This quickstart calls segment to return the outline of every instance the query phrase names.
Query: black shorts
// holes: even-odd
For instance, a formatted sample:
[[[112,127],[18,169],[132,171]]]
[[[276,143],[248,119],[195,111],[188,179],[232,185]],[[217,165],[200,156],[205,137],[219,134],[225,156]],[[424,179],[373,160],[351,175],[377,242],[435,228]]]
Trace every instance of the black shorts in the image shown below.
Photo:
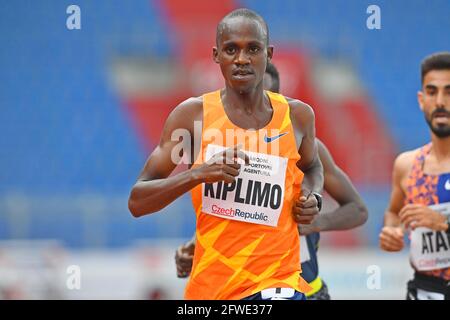
[[[407,293],[406,300],[450,300],[450,281],[430,276],[424,275],[419,273],[415,273],[414,278],[408,282],[407,287]]]

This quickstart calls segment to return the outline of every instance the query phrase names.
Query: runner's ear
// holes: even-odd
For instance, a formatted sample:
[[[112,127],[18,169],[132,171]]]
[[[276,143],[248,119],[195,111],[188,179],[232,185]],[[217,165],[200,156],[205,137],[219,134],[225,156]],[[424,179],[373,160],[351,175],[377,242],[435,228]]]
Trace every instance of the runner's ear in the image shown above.
[[[213,56],[213,60],[215,63],[219,64],[218,54],[218,50],[217,47],[213,47],[213,53],[212,51]]]

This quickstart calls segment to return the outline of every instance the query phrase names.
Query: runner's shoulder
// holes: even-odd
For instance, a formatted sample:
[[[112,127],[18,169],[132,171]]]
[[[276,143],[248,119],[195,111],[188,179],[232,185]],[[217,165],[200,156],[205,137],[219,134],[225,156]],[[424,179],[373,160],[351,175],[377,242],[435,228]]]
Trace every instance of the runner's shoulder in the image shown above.
[[[168,123],[171,123],[171,126],[179,128],[192,128],[194,121],[201,121],[202,116],[203,104],[203,100],[202,96],[198,97],[192,97],[187,99],[183,101],[174,108],[171,112],[167,120]]]
[[[298,120],[308,121],[314,119],[314,112],[312,107],[306,103],[300,100],[291,98],[289,97],[285,97],[290,109],[291,116]]]
[[[177,114],[181,113],[184,117],[185,116],[189,113],[193,113],[197,114],[197,113],[202,111],[203,105],[203,98],[204,97],[201,96],[197,97],[191,97],[183,101],[178,105],[175,108],[172,112],[176,112]]]
[[[419,147],[418,149],[410,150],[399,154],[396,158],[394,162],[394,171],[399,174],[402,175],[407,174],[410,170],[413,164],[416,155],[419,150]]]
[[[285,96],[285,98],[288,103],[291,110],[291,112],[313,112],[313,110],[311,106],[304,102],[300,100],[292,98]]]

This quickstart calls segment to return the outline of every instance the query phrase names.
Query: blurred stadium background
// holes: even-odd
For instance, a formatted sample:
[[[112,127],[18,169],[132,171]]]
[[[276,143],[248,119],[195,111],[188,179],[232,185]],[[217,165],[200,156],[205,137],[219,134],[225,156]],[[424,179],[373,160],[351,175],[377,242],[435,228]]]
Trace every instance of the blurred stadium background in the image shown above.
[[[164,120],[172,108],[187,97],[221,87],[220,69],[210,61],[216,23],[230,10],[239,7],[253,8],[267,20],[275,50],[274,63],[280,68],[282,92],[310,103],[316,111],[318,135],[330,149],[336,161],[349,175],[369,207],[369,220],[364,226],[352,231],[323,234],[319,258],[323,278],[327,281],[334,299],[403,299],[406,278],[411,274],[405,253],[388,255],[377,250],[377,237],[390,190],[390,175],[394,157],[400,152],[427,143],[429,136],[425,122],[416,102],[416,92],[420,85],[419,63],[429,53],[450,49],[450,2],[446,0],[421,1],[310,0],[256,1],[159,0],[45,1],[0,1],[0,167],[0,299],[109,299],[181,299],[185,281],[175,278],[174,249],[193,234],[195,223],[189,196],[182,197],[160,213],[138,219],[132,218],[127,209],[128,194],[148,154],[157,144]],[[366,27],[367,7],[372,4],[381,7],[381,30],[370,30]],[[66,29],[67,6],[77,4],[81,10],[81,30]],[[66,285],[69,265],[81,266],[81,290],[69,290]],[[380,266],[381,290],[371,290],[366,286],[372,265]],[[335,206],[330,200],[325,208]]]

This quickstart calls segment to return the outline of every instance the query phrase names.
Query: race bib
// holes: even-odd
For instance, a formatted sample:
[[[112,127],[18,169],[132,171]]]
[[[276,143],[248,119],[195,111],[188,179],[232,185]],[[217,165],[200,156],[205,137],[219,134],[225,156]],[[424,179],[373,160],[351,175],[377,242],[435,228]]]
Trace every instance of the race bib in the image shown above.
[[[411,232],[411,238],[410,259],[415,268],[420,271],[426,271],[450,267],[450,237],[445,231],[434,231],[428,228],[420,227]],[[429,206],[432,210],[439,212],[447,216],[450,215],[450,202],[443,203]]]
[[[232,183],[219,182],[210,184],[206,183],[202,184],[202,212],[227,219],[276,227],[282,210],[285,190],[285,178],[288,159],[281,157],[266,154],[244,151],[250,157],[250,164],[246,166],[241,164],[240,174],[236,177],[236,181]],[[208,161],[214,155],[221,152],[226,149],[225,147],[209,144],[206,151],[205,160]]]

